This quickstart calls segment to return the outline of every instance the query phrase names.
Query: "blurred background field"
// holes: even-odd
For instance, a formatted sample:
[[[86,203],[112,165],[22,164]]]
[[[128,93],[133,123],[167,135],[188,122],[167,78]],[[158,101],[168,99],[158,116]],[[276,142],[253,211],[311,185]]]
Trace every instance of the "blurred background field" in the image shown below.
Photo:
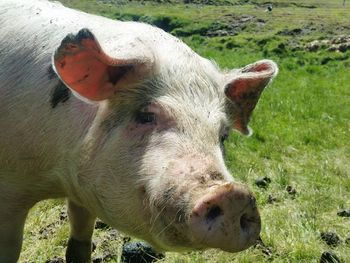
[[[66,6],[115,19],[140,21],[158,26],[180,38],[201,55],[213,59],[223,68],[236,68],[266,57],[275,60],[280,68],[280,73],[273,83],[264,93],[254,113],[251,123],[254,134],[249,139],[232,132],[226,145],[227,156],[226,161],[235,178],[248,185],[256,193],[263,220],[262,237],[265,244],[236,254],[231,254],[213,250],[185,253],[167,253],[162,262],[320,262],[321,253],[331,250],[343,263],[350,262],[350,218],[337,215],[342,209],[350,209],[350,0],[315,0],[303,1],[273,0],[269,1],[251,0],[174,0],[142,1],[110,0],[61,0]],[[49,200],[38,204],[32,209],[26,225],[24,242],[20,262],[45,262],[57,256],[63,258],[69,229],[63,200]],[[96,248],[93,254],[94,262],[119,262],[123,235],[99,222],[94,237]],[[332,232],[339,236],[340,242],[330,246],[321,237],[321,232]],[[262,181],[267,176],[265,187],[258,186],[255,180]]]

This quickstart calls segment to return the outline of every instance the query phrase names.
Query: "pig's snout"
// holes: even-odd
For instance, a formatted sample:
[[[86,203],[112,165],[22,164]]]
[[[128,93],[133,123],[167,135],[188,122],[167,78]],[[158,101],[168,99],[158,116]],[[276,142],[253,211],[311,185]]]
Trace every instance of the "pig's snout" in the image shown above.
[[[235,252],[243,250],[256,243],[260,233],[261,227],[261,222],[255,199],[249,191],[241,185],[236,183],[225,183],[223,185],[212,187],[207,194],[201,197],[195,202],[194,207],[190,215],[190,229],[192,234],[193,242],[199,244],[204,247],[219,248],[226,251]]]

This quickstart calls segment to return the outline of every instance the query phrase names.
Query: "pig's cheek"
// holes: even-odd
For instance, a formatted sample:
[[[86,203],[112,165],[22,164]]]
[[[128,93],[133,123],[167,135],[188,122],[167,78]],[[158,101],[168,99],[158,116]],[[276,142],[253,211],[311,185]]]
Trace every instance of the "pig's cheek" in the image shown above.
[[[123,133],[123,138],[128,139],[138,138],[142,138],[148,134],[149,134],[154,131],[160,132],[168,130],[176,126],[176,122],[174,120],[168,119],[160,119],[157,124],[142,124],[132,123],[128,125],[127,126]]]
[[[146,135],[156,128],[157,125],[153,124],[137,124],[133,123],[128,125],[122,134],[124,139],[129,140],[142,137]]]
[[[141,204],[142,210],[141,212],[146,220],[148,220],[151,216],[150,200],[148,195],[144,186],[140,186],[139,191],[139,199]]]

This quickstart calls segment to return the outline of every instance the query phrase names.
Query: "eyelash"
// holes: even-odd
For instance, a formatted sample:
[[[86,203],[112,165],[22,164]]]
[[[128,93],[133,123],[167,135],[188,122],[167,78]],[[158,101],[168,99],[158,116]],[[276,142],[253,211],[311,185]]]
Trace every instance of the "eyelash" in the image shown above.
[[[140,124],[156,124],[156,117],[155,113],[151,112],[147,112],[139,111],[136,115],[135,121]]]

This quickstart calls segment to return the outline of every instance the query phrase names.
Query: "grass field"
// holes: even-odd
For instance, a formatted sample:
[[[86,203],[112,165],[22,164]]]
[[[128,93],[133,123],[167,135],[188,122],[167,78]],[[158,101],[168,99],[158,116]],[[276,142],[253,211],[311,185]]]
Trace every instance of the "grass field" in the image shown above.
[[[331,39],[336,36],[350,35],[350,1],[336,0],[314,0],[306,1],[270,0],[274,7],[271,12],[266,11],[266,1],[232,0],[207,1],[218,5],[204,5],[199,2],[184,4],[180,1],[122,1],[104,0],[98,1],[62,0],[63,5],[116,19],[142,21],[157,25],[181,38],[200,54],[213,59],[222,67],[233,68],[264,58],[274,59],[280,67],[279,76],[265,92],[255,111],[251,124],[254,134],[249,139],[232,132],[226,146],[228,166],[236,178],[248,185],[256,193],[262,217],[262,237],[266,248],[251,248],[241,253],[231,254],[213,250],[180,254],[168,252],[162,262],[318,262],[323,251],[333,251],[345,263],[350,261],[350,241],[346,244],[345,239],[350,237],[350,218],[336,216],[340,209],[350,209],[350,49],[342,52],[328,51],[326,46],[310,53],[305,47],[313,40]],[[24,241],[20,262],[45,262],[55,256],[63,257],[69,230],[63,200],[51,200],[40,203],[32,209],[26,225]],[[94,240],[97,246],[93,256],[107,262],[118,262],[121,251],[122,237],[111,229],[96,229]],[[326,231],[336,232],[342,241],[338,246],[330,247],[321,239],[320,234]],[[255,180],[267,176],[272,180],[266,189],[255,186]],[[288,192],[287,187],[295,189],[295,194]]]

